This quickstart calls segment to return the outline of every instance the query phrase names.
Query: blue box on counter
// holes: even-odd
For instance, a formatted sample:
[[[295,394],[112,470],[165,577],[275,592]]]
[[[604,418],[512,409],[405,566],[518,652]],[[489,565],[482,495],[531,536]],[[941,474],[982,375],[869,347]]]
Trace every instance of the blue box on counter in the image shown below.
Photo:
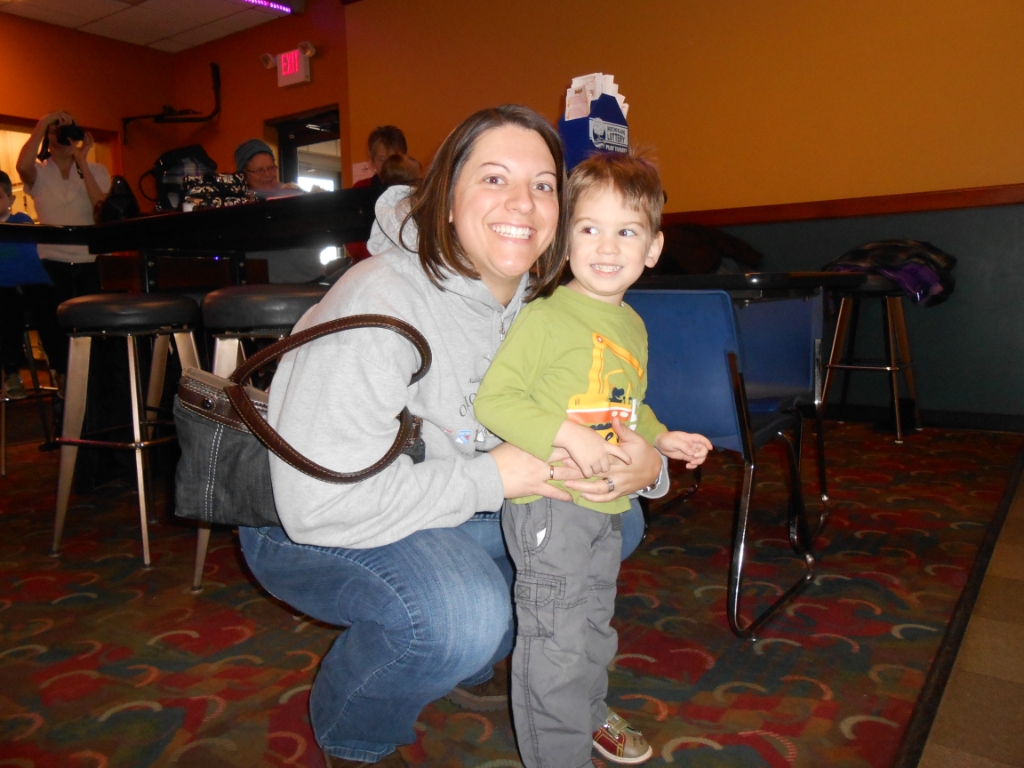
[[[608,94],[604,94],[590,102],[590,112],[588,116],[567,120],[562,115],[558,124],[558,130],[565,148],[565,160],[567,173],[588,156],[596,152],[627,152],[629,148],[628,124],[616,98]]]

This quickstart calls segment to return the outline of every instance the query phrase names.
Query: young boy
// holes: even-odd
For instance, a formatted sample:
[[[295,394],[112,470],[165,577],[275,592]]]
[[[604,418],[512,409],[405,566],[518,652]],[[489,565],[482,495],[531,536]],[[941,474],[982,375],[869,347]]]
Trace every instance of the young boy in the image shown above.
[[[20,373],[20,367],[23,360],[23,331],[26,309],[35,314],[34,322],[48,355],[53,359],[55,351],[59,353],[61,338],[55,315],[56,307],[52,283],[39,258],[35,243],[0,243],[0,350],[6,395],[12,399],[21,399],[27,395]],[[19,224],[33,224],[33,220],[25,213],[11,213],[11,207],[14,201],[12,184],[8,174],[0,170],[0,223]]]
[[[500,437],[547,461],[554,448],[565,448],[586,477],[594,478],[594,492],[573,494],[573,504],[535,496],[507,501],[502,514],[503,532],[517,571],[514,589],[518,630],[512,658],[512,708],[521,755],[526,768],[573,768],[591,765],[591,747],[613,763],[640,764],[653,754],[643,736],[606,706],[607,667],[617,652],[617,634],[611,627],[621,542],[621,513],[630,508],[628,498],[594,502],[614,492],[614,481],[602,476],[612,468],[612,457],[628,462],[628,456],[617,444],[616,421],[627,424],[668,457],[685,461],[690,469],[703,462],[711,445],[704,436],[668,431],[642,401],[646,390],[647,338],[642,320],[622,301],[624,293],[659,256],[664,241],[659,225],[664,197],[657,170],[650,162],[631,154],[594,155],[575,168],[568,183],[569,261],[574,278],[550,297],[532,302],[523,309],[485,375],[473,407],[480,422]]]

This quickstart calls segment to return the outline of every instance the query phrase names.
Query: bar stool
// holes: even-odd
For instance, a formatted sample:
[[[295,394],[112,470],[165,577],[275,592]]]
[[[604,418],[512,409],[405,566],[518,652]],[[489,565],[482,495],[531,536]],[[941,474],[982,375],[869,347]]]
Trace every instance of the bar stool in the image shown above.
[[[83,296],[66,301],[59,306],[57,316],[59,324],[69,333],[70,339],[62,436],[59,440],[61,450],[52,556],[59,556],[61,539],[79,445],[134,450],[137,478],[144,567],[151,566],[148,532],[145,468],[143,449],[173,440],[174,436],[153,438],[153,428],[158,423],[150,420],[150,414],[159,405],[170,342],[172,336],[182,367],[198,367],[198,356],[191,329],[199,323],[200,311],[196,302],[188,297],[175,294],[106,294]],[[133,441],[129,443],[109,440],[82,439],[82,426],[85,413],[92,337],[124,336],[127,342],[129,382],[131,393]],[[147,392],[143,398],[143,383],[140,377],[137,338],[153,336],[153,353]]]
[[[203,324],[214,338],[212,371],[219,376],[228,377],[245,358],[241,342],[247,339],[281,339],[288,335],[305,312],[320,301],[330,286],[313,283],[247,285],[220,289],[207,294],[202,303]],[[203,591],[202,580],[211,529],[209,523],[200,522],[198,526],[196,553],[192,590],[197,593]]]
[[[849,384],[849,376],[852,371],[875,371],[889,374],[896,421],[896,444],[903,444],[903,433],[900,410],[899,375],[903,375],[908,394],[912,402],[915,429],[921,429],[921,422],[915,381],[903,307],[903,292],[896,283],[879,275],[869,275],[865,283],[858,287],[840,292],[841,304],[829,361],[826,366],[821,398],[822,403],[826,403],[835,372],[840,370],[845,371],[842,398],[844,404]],[[855,344],[862,300],[877,299],[882,302],[882,318],[885,359],[881,361],[866,361],[855,358]],[[843,355],[847,342],[851,350],[844,360]]]

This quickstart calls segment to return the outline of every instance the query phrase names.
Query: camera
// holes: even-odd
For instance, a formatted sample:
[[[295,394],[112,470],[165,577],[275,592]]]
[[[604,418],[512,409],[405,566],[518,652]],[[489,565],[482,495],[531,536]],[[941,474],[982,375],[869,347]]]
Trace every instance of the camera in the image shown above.
[[[83,129],[75,123],[65,125],[60,125],[57,130],[57,140],[58,144],[67,146],[80,141],[84,141],[85,133]]]

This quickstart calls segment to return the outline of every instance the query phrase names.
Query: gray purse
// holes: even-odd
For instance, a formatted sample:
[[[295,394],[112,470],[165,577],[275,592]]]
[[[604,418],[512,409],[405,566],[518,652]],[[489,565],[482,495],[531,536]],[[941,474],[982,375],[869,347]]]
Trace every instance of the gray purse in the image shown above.
[[[432,359],[428,342],[416,329],[399,319],[381,315],[357,315],[314,326],[277,342],[249,358],[226,379],[195,368],[186,368],[181,377],[173,409],[181,455],[175,475],[175,516],[207,523],[257,527],[280,526],[271,486],[269,456],[271,452],[300,471],[325,482],[342,484],[359,482],[380,472],[400,455],[409,455],[415,463],[423,461],[425,448],[420,434],[421,420],[404,408],[397,417],[400,424],[396,439],[385,455],[371,466],[358,472],[337,472],[316,464],[294,449],[266,422],[268,394],[246,383],[253,374],[284,353],[323,336],[355,328],[377,327],[390,329],[411,341],[420,353],[421,364],[409,384],[419,381],[428,370]]]

